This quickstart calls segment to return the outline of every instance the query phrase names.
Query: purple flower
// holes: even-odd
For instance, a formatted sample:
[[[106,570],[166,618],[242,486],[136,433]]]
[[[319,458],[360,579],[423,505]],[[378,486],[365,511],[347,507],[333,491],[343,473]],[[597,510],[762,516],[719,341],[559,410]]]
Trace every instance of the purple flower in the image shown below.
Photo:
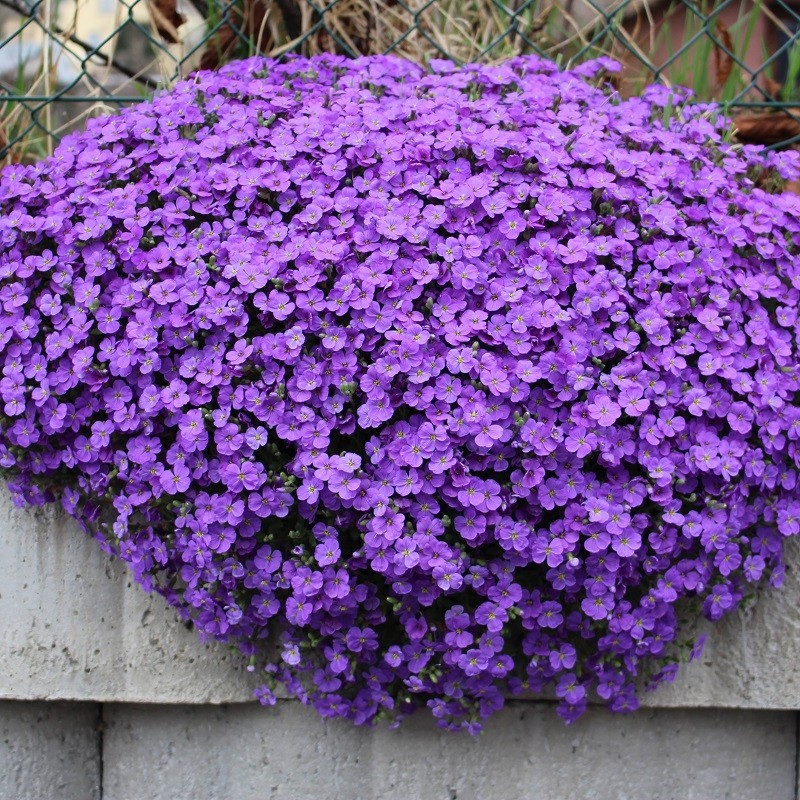
[[[86,124],[41,165],[8,167],[0,184],[0,461],[17,502],[37,505],[54,499],[121,558],[144,587],[161,591],[201,633],[237,645],[263,673],[262,703],[274,703],[276,683],[321,712],[364,724],[427,706],[442,727],[475,731],[511,691],[554,689],[561,717],[573,722],[595,696],[618,712],[636,708],[634,677],[648,671],[656,682],[672,677],[685,638],[676,608],[692,598],[713,621],[734,609],[761,579],[781,582],[783,540],[800,533],[800,370],[799,365],[800,199],[774,190],[770,176],[798,177],[798,156],[730,145],[725,118],[682,101],[681,91],[651,87],[639,98],[621,99],[602,78],[615,65],[604,59],[563,73],[536,57],[462,68],[436,61],[429,71],[389,56],[352,60],[327,55],[274,62],[256,58],[197,75],[153,100]],[[682,108],[665,128],[662,111],[667,101]]]

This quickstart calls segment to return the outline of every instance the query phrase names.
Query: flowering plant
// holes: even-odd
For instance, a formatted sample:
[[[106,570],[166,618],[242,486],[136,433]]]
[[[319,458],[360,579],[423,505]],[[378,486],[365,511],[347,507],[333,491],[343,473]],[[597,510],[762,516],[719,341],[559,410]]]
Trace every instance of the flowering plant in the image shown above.
[[[798,367],[800,202],[774,185],[798,173],[794,157],[730,144],[727,122],[706,106],[677,104],[664,87],[624,101],[602,82],[603,60],[567,72],[530,57],[497,66],[432,65],[432,72],[387,56],[349,60],[328,56],[279,63],[253,59],[197,75],[152,101],[92,122],[39,165],[7,167],[0,183],[0,296],[2,300],[0,461],[17,500],[36,505],[55,499],[127,563],[144,588],[158,590],[207,636],[235,643],[265,672],[261,701],[271,704],[276,683],[327,715],[365,723],[427,705],[442,725],[474,730],[513,693],[552,686],[567,721],[583,713],[591,691],[617,711],[636,707],[634,677],[644,673],[657,682],[675,672],[680,601],[694,600],[713,621],[732,609],[763,575],[780,583],[782,538],[800,533]],[[280,643],[273,655],[261,643],[269,630]]]

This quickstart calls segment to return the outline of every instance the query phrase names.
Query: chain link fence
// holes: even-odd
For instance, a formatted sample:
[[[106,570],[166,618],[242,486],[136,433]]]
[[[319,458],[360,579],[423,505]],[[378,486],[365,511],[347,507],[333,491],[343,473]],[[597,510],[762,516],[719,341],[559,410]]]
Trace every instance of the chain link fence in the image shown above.
[[[212,68],[235,58],[261,53],[279,58],[291,53],[337,52],[349,55],[391,53],[423,63],[433,58],[450,58],[457,62],[498,61],[514,55],[534,52],[567,64],[600,55],[610,55],[624,64],[619,90],[631,95],[653,80],[689,86],[700,99],[722,102],[736,118],[741,138],[773,146],[800,141],[800,2],[652,0],[305,0],[0,0],[0,160],[17,161],[45,156],[59,138],[82,122],[86,116],[112,112],[124,104],[135,102],[199,68]]]

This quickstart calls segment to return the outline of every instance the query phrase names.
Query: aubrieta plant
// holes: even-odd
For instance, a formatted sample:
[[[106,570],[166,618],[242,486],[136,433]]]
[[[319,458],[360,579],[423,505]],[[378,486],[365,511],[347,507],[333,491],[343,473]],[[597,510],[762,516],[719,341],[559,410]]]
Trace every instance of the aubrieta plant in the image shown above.
[[[778,191],[781,180],[798,175],[795,157],[731,144],[729,123],[708,106],[685,104],[663,87],[622,100],[601,77],[614,63],[599,61],[565,72],[535,57],[462,68],[436,61],[429,72],[398,59],[324,57],[276,62],[255,58],[195,76],[153,100],[88,124],[39,165],[7,167],[0,180],[0,297],[2,301],[0,461],[17,501],[35,505],[55,500],[122,559],[145,589],[160,591],[203,635],[238,645],[265,679],[259,698],[273,704],[277,686],[323,714],[364,724],[426,706],[442,726],[475,730],[514,693],[550,691],[569,722],[598,697],[616,712],[636,708],[636,685],[673,676],[683,643],[681,620],[695,608],[714,621],[735,608],[763,576],[780,584],[783,538],[800,533],[798,372],[800,199]]]

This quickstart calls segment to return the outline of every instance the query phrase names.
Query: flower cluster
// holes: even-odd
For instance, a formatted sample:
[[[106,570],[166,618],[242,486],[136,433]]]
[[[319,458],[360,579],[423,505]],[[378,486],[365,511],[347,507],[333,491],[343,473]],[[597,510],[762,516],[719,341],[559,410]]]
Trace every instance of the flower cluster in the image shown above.
[[[567,721],[580,715],[593,695],[618,711],[635,708],[637,677],[669,678],[678,662],[679,611],[699,607],[713,620],[733,609],[762,575],[780,583],[782,538],[800,533],[798,368],[800,201],[777,186],[797,173],[794,157],[731,144],[726,121],[710,107],[677,103],[663,87],[623,100],[602,79],[605,60],[565,72],[542,60],[521,57],[496,67],[434,63],[429,71],[387,56],[354,60],[325,56],[277,63],[255,58],[191,78],[153,100],[91,123],[38,165],[7,167],[0,178],[0,463],[18,501],[38,504],[56,499],[126,563],[142,586],[162,592],[204,635],[236,644],[264,673],[260,699],[271,704],[277,684],[327,715],[368,723],[426,705],[443,726],[474,730],[513,693],[550,690]]]

